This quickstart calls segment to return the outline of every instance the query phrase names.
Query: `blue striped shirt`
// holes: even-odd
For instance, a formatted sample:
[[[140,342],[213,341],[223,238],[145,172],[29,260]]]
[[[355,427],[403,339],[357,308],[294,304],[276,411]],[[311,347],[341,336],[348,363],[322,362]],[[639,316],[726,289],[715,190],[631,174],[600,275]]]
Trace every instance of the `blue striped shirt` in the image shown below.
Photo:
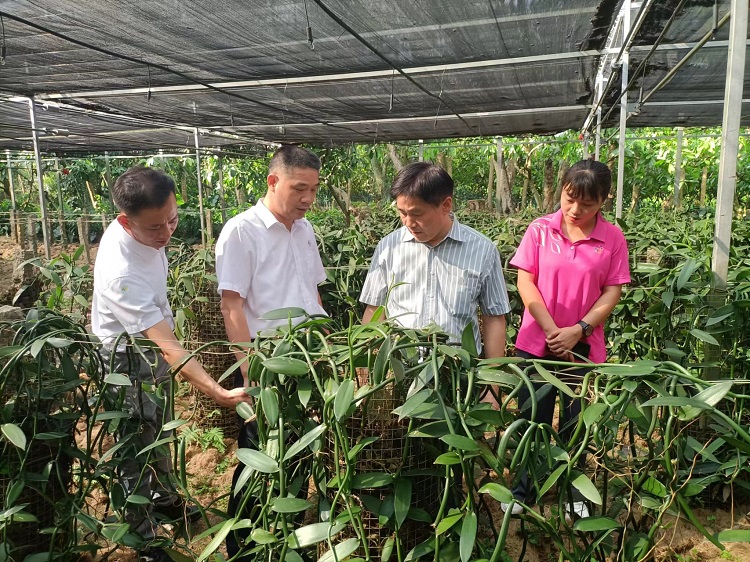
[[[478,324],[477,308],[480,307],[483,315],[496,316],[508,313],[510,308],[499,251],[488,238],[470,227],[460,224],[454,216],[452,227],[444,240],[434,247],[418,242],[405,226],[382,239],[376,248],[360,298],[361,303],[376,306],[386,305],[387,316],[407,328],[424,328],[433,323],[450,335],[450,342],[460,342],[462,332],[468,324],[472,323],[477,349],[483,349]]]

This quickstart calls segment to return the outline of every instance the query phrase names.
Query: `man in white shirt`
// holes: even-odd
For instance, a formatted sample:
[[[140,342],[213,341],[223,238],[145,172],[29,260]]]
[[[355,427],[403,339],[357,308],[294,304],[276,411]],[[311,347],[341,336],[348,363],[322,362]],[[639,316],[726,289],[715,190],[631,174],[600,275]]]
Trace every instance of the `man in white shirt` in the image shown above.
[[[269,164],[266,196],[253,207],[228,221],[222,230],[216,246],[216,269],[222,308],[228,339],[236,344],[249,343],[263,330],[283,324],[289,320],[269,321],[260,318],[270,311],[290,307],[302,308],[310,315],[324,314],[317,287],[326,278],[311,224],[303,217],[314,201],[319,185],[320,160],[314,153],[297,146],[285,145],[276,151]],[[239,426],[238,447],[243,448],[257,448],[256,425],[238,418]],[[227,554],[232,557],[239,552],[251,529],[242,529],[229,534],[227,538]],[[235,495],[235,486],[245,466],[241,462],[235,470],[229,504],[229,516],[236,516],[241,493]],[[248,386],[247,363],[243,363],[235,378],[235,385],[242,387]],[[236,354],[239,360],[246,356],[246,351],[238,350]]]
[[[178,221],[174,181],[162,171],[139,166],[131,168],[117,179],[111,192],[120,213],[105,232],[100,243],[94,270],[94,287],[92,309],[92,330],[102,342],[102,355],[112,372],[129,374],[131,386],[111,386],[108,390],[110,402],[128,413],[130,417],[120,420],[118,443],[124,444],[118,453],[123,459],[117,464],[120,481],[125,496],[138,495],[148,499],[149,505],[128,502],[124,518],[144,541],[144,547],[155,536],[157,524],[153,511],[172,516],[185,505],[171,482],[172,466],[168,445],[157,447],[147,454],[136,456],[142,449],[171,434],[161,428],[171,420],[171,408],[168,402],[172,395],[170,366],[180,366],[190,356],[174,335],[174,320],[167,298],[167,281],[168,265],[164,249],[176,229]],[[180,373],[196,388],[223,406],[234,407],[241,402],[250,402],[250,397],[241,389],[227,390],[220,386],[192,357],[182,366]],[[130,345],[130,336],[147,338],[157,344],[159,353],[144,349],[143,356]],[[146,548],[140,555],[141,560],[169,560],[161,550]]]

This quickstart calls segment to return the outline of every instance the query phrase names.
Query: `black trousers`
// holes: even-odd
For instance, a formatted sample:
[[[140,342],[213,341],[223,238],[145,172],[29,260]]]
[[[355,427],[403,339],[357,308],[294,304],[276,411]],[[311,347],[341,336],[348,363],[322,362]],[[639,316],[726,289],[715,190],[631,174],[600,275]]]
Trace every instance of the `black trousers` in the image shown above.
[[[557,397],[561,394],[561,402],[559,428],[558,434],[562,443],[567,443],[571,437],[581,410],[581,404],[579,399],[574,399],[563,393],[558,393],[557,389],[545,382],[536,382],[534,386],[537,406],[535,420],[531,416],[532,411],[529,403],[525,409],[524,404],[530,399],[530,392],[525,385],[518,393],[518,403],[521,410],[520,417],[537,423],[552,424]],[[519,481],[513,490],[513,494],[516,499],[525,503],[532,503],[536,501],[534,486],[530,481],[528,471],[524,470],[519,475]],[[571,386],[577,384],[583,375],[590,371],[590,367],[582,367],[555,374],[561,381]],[[526,359],[542,359],[559,361],[560,357],[552,356],[538,357],[521,350],[517,350],[516,355]],[[574,488],[571,493],[571,501],[583,501],[583,496]],[[580,465],[585,463],[584,454],[580,459]]]
[[[146,359],[136,352],[113,352],[102,348],[100,353],[107,366],[112,360],[113,372],[127,373],[131,381],[131,386],[108,386],[105,394],[107,409],[125,411],[129,416],[120,420],[116,437],[118,443],[128,438],[130,443],[117,453],[117,475],[126,495],[139,495],[152,501],[149,505],[127,503],[124,510],[124,519],[138,535],[145,540],[153,539],[156,535],[158,524],[154,517],[154,511],[158,511],[159,507],[172,505],[179,496],[175,490],[170,448],[167,444],[153,449],[149,455],[137,455],[141,450],[160,439],[171,436],[172,431],[163,431],[162,427],[171,420],[172,379],[168,364],[159,353],[149,350],[143,350]],[[157,396],[156,389],[161,386],[163,398]],[[144,385],[150,386],[152,390],[146,392]]]
[[[253,507],[257,502],[251,497],[240,512],[240,508],[243,498],[245,489],[239,491],[235,495],[235,488],[245,467],[241,461],[234,471],[228,506],[228,513],[230,517],[246,518],[250,513]],[[238,439],[238,448],[258,449],[258,427],[255,420],[248,422],[237,414],[237,420],[239,428]],[[227,553],[229,557],[235,556],[249,537],[252,528],[234,530],[228,534],[226,540]],[[235,388],[240,388],[244,386],[244,382],[241,372],[238,368],[234,375]],[[250,556],[240,558],[237,560],[250,559]]]
[[[234,472],[228,507],[228,515],[240,519],[249,518],[259,502],[257,497],[250,497],[243,505],[243,499],[247,492],[247,484],[235,495],[235,488],[245,467],[240,461]],[[312,460],[298,459],[291,463],[288,467],[292,473],[297,472],[299,477],[295,478],[296,483],[289,487],[288,491],[297,497],[306,499],[309,491],[308,484],[310,464]],[[259,446],[258,426],[255,420],[247,422],[238,415],[237,420],[239,425],[238,448],[248,448],[258,450]],[[249,537],[252,529],[246,528],[230,532],[226,540],[227,553],[231,557],[239,553]],[[240,388],[244,386],[244,381],[241,373],[238,368],[234,375],[235,388]],[[304,512],[295,516],[296,523],[301,523],[304,517]],[[291,445],[297,438],[291,434],[287,439],[287,445]],[[236,560],[249,560],[255,557],[243,556]]]

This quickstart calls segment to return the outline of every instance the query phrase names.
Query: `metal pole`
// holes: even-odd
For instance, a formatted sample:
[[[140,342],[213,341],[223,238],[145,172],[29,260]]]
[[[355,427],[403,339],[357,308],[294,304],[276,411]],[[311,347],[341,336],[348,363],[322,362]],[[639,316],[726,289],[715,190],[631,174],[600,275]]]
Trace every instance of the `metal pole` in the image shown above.
[[[42,224],[42,231],[44,240],[45,252],[45,258],[51,259],[50,241],[48,229],[47,213],[44,190],[43,173],[41,157],[39,149],[34,102],[34,98],[29,98],[30,118],[34,151],[35,155],[37,176]]]
[[[595,142],[595,160],[600,161],[601,145],[601,123],[602,111],[600,106],[597,110],[597,120]]]
[[[423,163],[424,159],[424,143],[423,139],[419,139],[418,142],[418,161]]]
[[[198,127],[194,128],[194,135],[196,154],[196,163],[198,188],[199,211],[201,234],[201,243],[205,248],[206,242],[206,232],[203,199],[203,189],[200,162],[200,152]]]
[[[227,220],[226,209],[226,204],[224,188],[223,173],[223,155],[219,151],[217,164],[218,170],[218,187],[220,198],[221,214],[222,220],[222,224],[225,224]]]
[[[590,157],[589,146],[589,135],[587,131],[583,136],[583,148],[582,155],[583,159],[587,159]]]
[[[60,162],[58,158],[54,158],[54,162],[56,171],[55,173],[57,192],[58,190],[58,223],[60,230],[60,241],[64,246],[67,242],[66,230],[64,212],[64,198],[62,192],[62,173],[60,167]]]
[[[732,0],[728,59],[725,88],[725,98],[722,127],[722,134],[713,250],[712,267],[715,289],[726,290],[733,211],[733,206],[736,184],[736,170],[739,147],[739,131],[742,108],[743,85],[745,68],[748,7],[748,0]]]
[[[7,168],[9,184],[9,188],[11,201],[11,208],[14,212],[16,208],[16,202],[15,198],[14,185],[13,175],[11,167],[10,151],[6,149]]]
[[[56,185],[58,192],[58,204],[60,210],[64,210],[64,199],[62,193],[62,174],[60,168],[60,163],[59,158],[54,158]]]
[[[627,89],[629,81],[629,75],[628,71],[629,63],[629,49],[624,49],[622,56],[621,79],[623,93],[620,102],[620,122],[618,156],[617,190],[616,201],[616,218],[622,218],[624,182],[625,146],[625,135],[628,113],[628,94]],[[622,32],[624,41],[630,29],[631,7],[631,0],[625,0],[623,3],[623,15]]]
[[[19,242],[19,231],[16,220],[16,204],[14,188],[13,171],[11,168],[10,150],[6,150],[6,160],[7,162],[6,167],[8,176],[9,188],[11,203],[11,209],[9,217],[10,235],[14,241]]]
[[[679,207],[680,201],[680,195],[682,172],[682,151],[684,128],[682,127],[677,127],[677,143],[675,157],[674,194],[673,205],[675,209]]]
[[[502,137],[498,136],[496,139],[496,164],[495,185],[496,183],[495,192],[495,208],[499,214],[501,212],[502,206],[502,202],[500,198],[501,174],[503,170],[503,142]]]
[[[105,151],[105,182],[107,187],[108,197],[110,202],[112,215],[116,216],[118,212],[113,200],[112,191],[111,169],[109,153]]]

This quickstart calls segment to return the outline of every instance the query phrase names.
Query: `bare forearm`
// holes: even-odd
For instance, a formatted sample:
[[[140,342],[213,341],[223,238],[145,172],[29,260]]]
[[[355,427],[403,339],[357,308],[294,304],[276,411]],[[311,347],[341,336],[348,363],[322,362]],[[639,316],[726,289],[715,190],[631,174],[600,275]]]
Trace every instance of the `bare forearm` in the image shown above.
[[[190,353],[184,349],[171,330],[166,321],[162,320],[156,325],[143,332],[145,337],[155,342],[159,347],[164,358],[174,370],[181,367],[179,372],[190,384],[223,406],[233,407],[240,402],[246,402],[250,399],[240,388],[235,391],[228,391],[220,386],[205,370],[195,358],[190,357]]]
[[[504,357],[506,353],[506,320],[503,314],[498,316],[483,316],[484,340],[484,354],[485,358],[489,358]]]
[[[605,287],[602,294],[583,317],[582,320],[592,326],[597,326],[604,323],[620,300],[622,293],[622,285],[610,286]]]
[[[228,340],[235,344],[244,344],[249,345],[251,341],[250,333],[245,316],[243,305],[244,300],[237,298],[222,298],[221,308]],[[246,350],[239,347],[235,346],[234,353],[237,360],[241,360],[245,358],[247,354]]]
[[[242,313],[238,314],[235,313],[231,319],[232,320],[225,320],[228,340],[233,343],[238,344],[244,344],[249,345],[251,341],[249,330],[243,314]],[[247,354],[246,350],[237,346],[235,346],[234,354],[238,360],[245,358]]]
[[[582,320],[594,327],[603,323],[616,305],[620,298],[621,292],[621,286],[605,287],[602,294],[584,316]],[[547,344],[550,350],[557,355],[565,356],[584,335],[582,327],[576,324],[570,326],[562,327],[555,332],[547,337]]]
[[[535,283],[535,275],[519,269],[518,276],[517,287],[525,307],[542,329],[547,336],[558,328],[547,308],[541,295]]]
[[[210,376],[195,358],[190,358],[184,365],[179,372],[180,375],[199,391],[215,400],[220,397],[224,389]],[[184,361],[184,356],[173,363],[165,356],[170,365],[176,367]]]
[[[362,324],[366,324],[371,322],[375,312],[378,307],[371,305],[366,305],[365,311],[364,311],[362,319]]]

